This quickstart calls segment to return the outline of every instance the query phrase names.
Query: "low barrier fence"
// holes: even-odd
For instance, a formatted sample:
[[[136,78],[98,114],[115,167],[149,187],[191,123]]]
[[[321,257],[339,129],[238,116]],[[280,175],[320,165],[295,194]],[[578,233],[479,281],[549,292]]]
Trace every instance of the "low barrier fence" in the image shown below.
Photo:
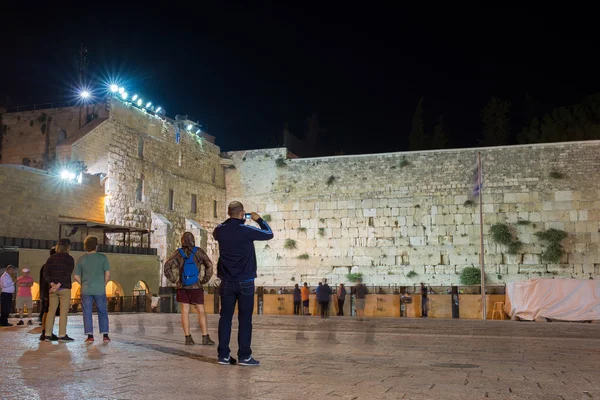
[[[384,288],[383,287],[367,287],[368,293],[365,297],[364,317],[418,318],[422,316],[422,296],[420,286]],[[452,287],[434,287],[428,288],[427,301],[429,318],[447,318],[482,319],[482,299],[480,287],[470,286],[455,287],[456,294],[452,294]],[[156,309],[151,308],[151,298],[147,296],[130,296],[108,297],[107,306],[110,313],[131,313],[149,312],[176,313],[181,311],[181,305],[176,302],[175,292],[161,294]],[[258,287],[254,296],[255,305],[254,315],[294,315],[294,296],[292,287]],[[348,287],[342,301],[338,301],[337,292],[332,294],[326,310],[328,315],[339,315],[352,316],[356,315],[356,295],[352,287]],[[494,303],[505,302],[505,286],[491,286],[486,288],[486,302],[487,318],[491,320]],[[211,287],[205,290],[204,299],[205,310],[209,314],[218,314],[220,309],[218,287]],[[318,301],[314,288],[310,288],[308,314],[313,315],[321,315],[321,305]],[[69,310],[70,313],[82,312],[81,299],[72,299]],[[33,304],[33,312],[40,313],[42,303],[37,299]],[[302,302],[299,308],[300,315],[306,314]],[[13,313],[15,301],[13,297]],[[192,306],[191,312],[196,312]]]

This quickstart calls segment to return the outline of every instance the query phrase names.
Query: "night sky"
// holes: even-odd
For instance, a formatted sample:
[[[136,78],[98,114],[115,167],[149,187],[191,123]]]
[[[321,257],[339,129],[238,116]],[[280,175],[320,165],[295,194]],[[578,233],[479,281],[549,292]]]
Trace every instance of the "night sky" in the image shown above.
[[[451,147],[476,146],[482,130],[480,110],[492,95],[511,101],[511,127],[513,137],[525,125],[525,98],[528,93],[539,116],[556,106],[578,103],[587,95],[600,91],[600,58],[597,54],[598,35],[594,19],[587,19],[585,11],[571,13],[562,9],[552,16],[539,9],[429,9],[388,8],[367,2],[351,9],[350,2],[269,6],[208,3],[193,7],[169,3],[123,8],[122,3],[91,2],[88,8],[47,5],[9,1],[2,11],[2,47],[0,69],[0,103],[27,104],[61,100],[72,96],[71,86],[77,82],[76,63],[81,42],[88,50],[88,80],[101,92],[103,79],[119,78],[130,91],[165,108],[169,117],[185,113],[202,124],[224,151],[274,147],[286,123],[295,135],[303,137],[308,116],[318,112],[327,153],[343,151],[350,154],[407,150],[412,116],[419,98],[424,95],[425,125],[428,132],[443,113]]]

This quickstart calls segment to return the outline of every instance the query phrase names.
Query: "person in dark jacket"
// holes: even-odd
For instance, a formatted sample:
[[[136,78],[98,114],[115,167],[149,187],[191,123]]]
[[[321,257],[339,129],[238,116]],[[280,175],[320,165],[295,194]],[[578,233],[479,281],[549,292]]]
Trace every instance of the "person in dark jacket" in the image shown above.
[[[340,283],[337,291],[337,295],[338,311],[337,315],[339,316],[343,316],[344,315],[343,311],[346,295],[346,291],[345,287],[343,283]]]
[[[217,276],[221,279],[220,292],[221,307],[218,333],[219,339],[218,352],[219,364],[225,365],[236,364],[235,359],[230,356],[230,342],[232,319],[236,303],[238,303],[238,356],[240,360],[239,365],[256,366],[260,363],[252,357],[251,345],[252,327],[252,316],[254,305],[254,280],[257,276],[257,264],[255,250],[253,242],[257,240],[261,241],[273,239],[273,233],[267,222],[263,220],[259,214],[253,212],[248,216],[260,226],[259,228],[246,224],[244,207],[242,203],[236,201],[229,203],[228,210],[229,218],[214,229],[213,236],[218,243],[220,255],[217,266]]]
[[[294,311],[294,315],[300,315],[300,311],[301,299],[302,299],[301,295],[301,291],[298,284],[295,284],[293,291]]]
[[[74,340],[66,334],[68,312],[70,303],[71,291],[71,280],[74,267],[74,259],[69,253],[71,243],[68,238],[60,239],[56,247],[56,253],[50,256],[46,262],[43,275],[49,286],[49,303],[48,314],[46,318],[45,332],[47,333],[45,337],[45,341],[54,341],[69,342]],[[59,336],[57,337],[52,333],[55,320],[55,314],[60,304]]]
[[[319,288],[317,292],[317,299],[321,307],[321,318],[328,318],[329,303],[331,298],[332,291],[330,287],[327,283],[327,279],[323,279],[323,284]]]
[[[42,330],[39,340],[44,341],[46,336],[45,335],[45,327],[48,313],[49,305],[49,286],[48,282],[44,279],[45,263],[40,270],[39,283],[39,296],[41,304],[39,317]],[[50,251],[50,256],[56,253],[56,248],[52,247]]]

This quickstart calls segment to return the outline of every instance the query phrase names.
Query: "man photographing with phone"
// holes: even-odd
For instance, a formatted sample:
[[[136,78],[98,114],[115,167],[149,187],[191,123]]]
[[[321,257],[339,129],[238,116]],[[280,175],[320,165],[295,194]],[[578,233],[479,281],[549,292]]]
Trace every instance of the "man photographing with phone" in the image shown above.
[[[219,339],[218,352],[219,364],[226,365],[232,365],[237,362],[230,354],[230,342],[232,319],[236,303],[238,303],[238,319],[239,323],[238,342],[238,350],[239,364],[246,366],[258,366],[259,362],[252,357],[251,345],[252,329],[252,317],[254,305],[254,281],[257,276],[257,264],[254,244],[255,240],[264,241],[273,239],[273,233],[269,225],[256,212],[246,213],[242,203],[236,201],[229,203],[228,210],[229,218],[214,229],[213,236],[219,244],[219,250],[220,254],[217,267],[217,276],[221,279],[220,293],[221,307],[218,333]],[[260,228],[246,224],[246,219],[251,219],[258,224]]]

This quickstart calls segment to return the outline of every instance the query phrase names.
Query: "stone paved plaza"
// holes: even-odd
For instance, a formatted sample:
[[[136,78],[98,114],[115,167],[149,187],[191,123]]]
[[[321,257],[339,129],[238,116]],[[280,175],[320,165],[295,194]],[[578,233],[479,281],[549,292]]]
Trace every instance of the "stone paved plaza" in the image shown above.
[[[375,319],[359,322],[349,317],[322,319],[316,317],[256,316],[254,322],[253,354],[262,362],[260,367],[223,366],[216,364],[216,347],[184,346],[179,314],[110,315],[112,342],[105,345],[98,341],[92,345],[85,345],[81,316],[69,317],[68,333],[77,340],[72,343],[39,343],[39,327],[16,326],[0,329],[0,398],[46,399],[50,398],[85,399],[303,399],[320,398],[343,399],[577,399],[600,398],[600,324],[533,323],[500,321],[401,319]],[[209,315],[210,335],[216,339],[217,316]],[[201,340],[196,322],[193,326],[195,339]]]

